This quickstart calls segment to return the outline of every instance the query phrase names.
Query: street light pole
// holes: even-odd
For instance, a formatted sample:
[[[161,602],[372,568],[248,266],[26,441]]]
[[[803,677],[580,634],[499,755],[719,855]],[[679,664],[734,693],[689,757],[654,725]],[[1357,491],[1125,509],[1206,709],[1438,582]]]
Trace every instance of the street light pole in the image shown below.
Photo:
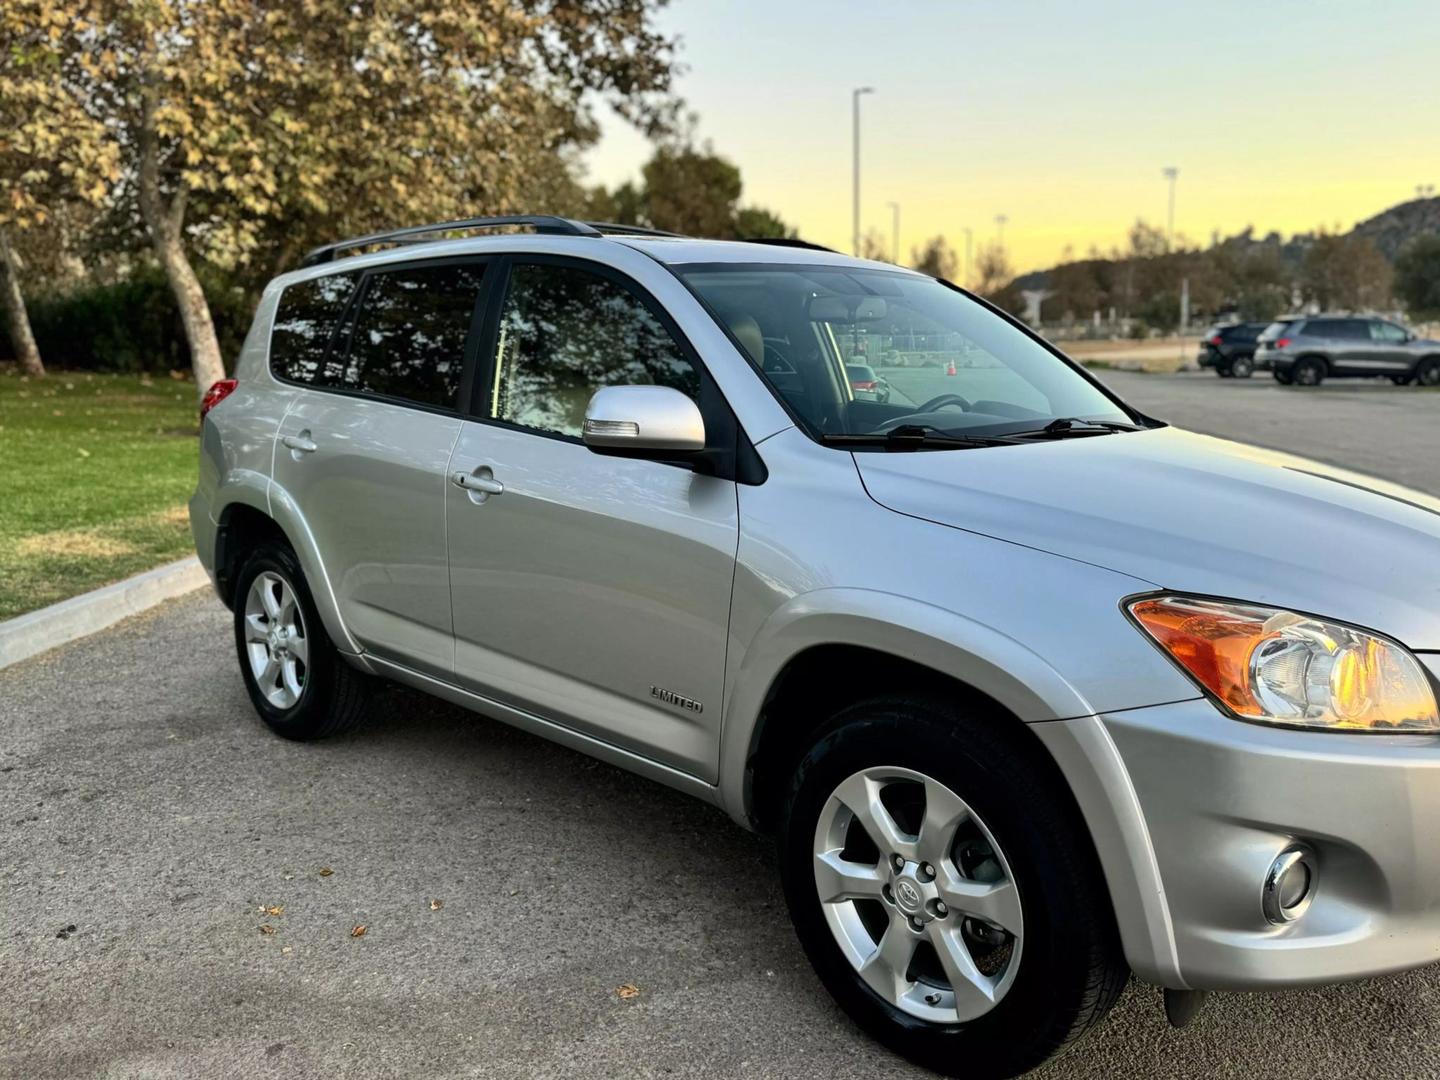
[[[853,194],[852,217],[853,221],[852,242],[853,253],[858,257],[860,253],[860,96],[875,92],[873,87],[862,87],[852,90],[853,179]]]
[[[1167,225],[1167,251],[1173,251],[1176,182],[1178,175],[1178,167],[1165,167],[1162,171],[1169,184],[1168,212]]]
[[[887,203],[893,212],[893,241],[894,263],[900,266],[900,205],[896,202],[892,202]]]

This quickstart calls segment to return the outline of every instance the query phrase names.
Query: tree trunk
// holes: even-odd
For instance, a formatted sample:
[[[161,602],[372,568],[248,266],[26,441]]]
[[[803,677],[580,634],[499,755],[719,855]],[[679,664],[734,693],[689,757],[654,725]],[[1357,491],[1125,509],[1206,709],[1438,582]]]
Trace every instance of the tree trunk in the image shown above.
[[[197,393],[201,398],[209,387],[226,376],[219,345],[206,298],[183,245],[183,230],[186,196],[183,188],[167,203],[160,186],[159,147],[153,121],[154,96],[148,90],[144,96],[142,121],[137,148],[139,153],[139,204],[155,251],[170,284],[180,312],[190,352]]]
[[[0,275],[3,279],[0,289],[10,336],[23,372],[31,377],[43,377],[46,373],[30,324],[20,283],[19,262],[10,246],[6,233],[0,229]]]

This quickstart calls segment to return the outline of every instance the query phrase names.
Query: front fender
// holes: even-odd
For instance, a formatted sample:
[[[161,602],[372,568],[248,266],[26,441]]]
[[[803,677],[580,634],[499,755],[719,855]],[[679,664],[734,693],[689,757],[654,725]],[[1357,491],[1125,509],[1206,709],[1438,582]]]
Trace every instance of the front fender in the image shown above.
[[[991,627],[937,606],[882,591],[835,587],[800,594],[774,611],[751,640],[727,687],[721,746],[721,796],[727,810],[742,823],[750,820],[746,766],[758,743],[763,702],[776,680],[794,658],[814,646],[849,645],[876,650],[909,660],[961,681],[988,695],[1026,722],[1091,715],[1096,711],[1084,695],[1041,656],[1014,638]]]

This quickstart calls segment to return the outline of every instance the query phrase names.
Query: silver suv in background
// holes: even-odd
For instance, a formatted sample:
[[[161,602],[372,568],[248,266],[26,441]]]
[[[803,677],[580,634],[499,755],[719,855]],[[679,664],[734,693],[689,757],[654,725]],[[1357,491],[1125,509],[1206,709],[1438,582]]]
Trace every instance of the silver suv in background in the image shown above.
[[[1260,338],[1255,356],[1257,366],[1269,366],[1276,380],[1286,385],[1317,386],[1327,377],[1388,377],[1398,385],[1440,386],[1440,342],[1422,338],[1404,326],[1378,317],[1321,315],[1273,323]]]
[[[808,247],[708,242],[536,216],[435,225],[330,246],[267,286],[233,374],[205,397],[198,487],[189,507],[197,550],[232,618],[240,672],[257,714],[280,737],[307,740],[350,729],[375,702],[374,681],[392,679],[560,742],[718,805],[744,826],[774,835],[789,917],[822,982],[855,1021],[896,1051],[948,1075],[1012,1077],[1071,1045],[1103,1016],[1132,972],[1163,989],[1172,1020],[1184,1019],[1208,989],[1259,990],[1356,978],[1430,962],[1440,951],[1440,718],[1440,501],[1308,461],[1178,431],[1133,409],[1017,321],[941,280]],[[855,389],[846,361],[861,342],[894,359],[887,401]],[[427,235],[524,222],[536,232],[400,244]]]

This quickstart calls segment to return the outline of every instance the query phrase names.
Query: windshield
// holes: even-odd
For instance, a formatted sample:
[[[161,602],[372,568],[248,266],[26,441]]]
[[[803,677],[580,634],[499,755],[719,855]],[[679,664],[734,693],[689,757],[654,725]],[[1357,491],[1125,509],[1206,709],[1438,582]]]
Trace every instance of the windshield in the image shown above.
[[[1034,431],[1061,419],[1130,425],[1134,420],[1100,390],[1025,333],[970,298],[934,280],[894,271],[786,264],[773,266],[713,265],[678,268],[682,277],[712,310],[791,411],[814,437],[877,435],[916,428],[956,435],[997,435]]]

